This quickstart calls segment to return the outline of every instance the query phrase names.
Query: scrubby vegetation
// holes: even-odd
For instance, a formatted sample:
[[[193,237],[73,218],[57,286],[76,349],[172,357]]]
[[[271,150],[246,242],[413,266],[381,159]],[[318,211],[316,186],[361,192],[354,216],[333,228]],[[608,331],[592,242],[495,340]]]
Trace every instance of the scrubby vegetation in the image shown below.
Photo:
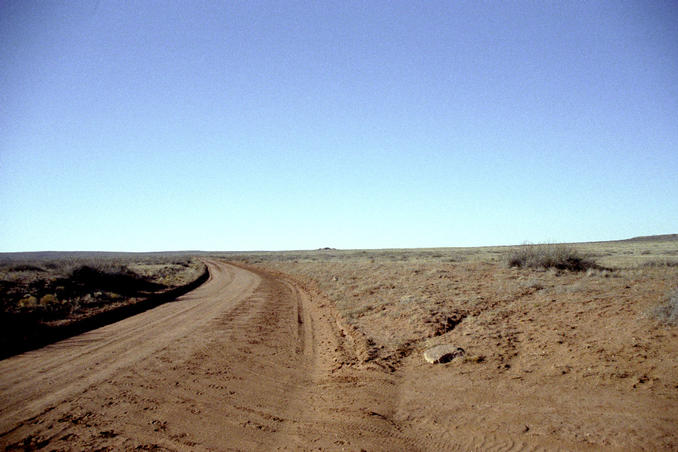
[[[74,334],[88,328],[82,327],[75,328],[75,323],[89,321],[92,327],[107,323],[104,318],[113,321],[123,315],[122,309],[129,313],[152,305],[149,300],[168,296],[178,289],[185,287],[203,276],[205,271],[204,264],[190,256],[86,253],[64,254],[47,253],[43,254],[23,253],[0,255],[0,356],[5,356],[28,347],[29,343],[40,345],[51,335],[57,338],[60,334],[56,330],[70,328]]]
[[[507,254],[507,262],[510,267],[539,268],[554,268],[559,270],[582,271],[597,267],[595,263],[575,248],[570,246],[558,244],[539,244],[537,245],[529,244],[514,248]]]
[[[675,288],[667,294],[665,300],[658,306],[654,309],[653,314],[662,322],[672,325],[678,325],[678,288]]]
[[[544,325],[544,337],[549,337],[556,330],[562,331],[578,324],[577,315],[618,315],[619,309],[649,309],[673,284],[678,267],[670,265],[653,265],[648,263],[670,261],[678,256],[678,241],[632,241],[503,247],[378,250],[330,250],[236,253],[220,253],[224,259],[284,272],[316,287],[333,302],[345,323],[365,335],[367,343],[372,344],[369,355],[389,366],[395,366],[409,351],[426,346],[446,337],[455,337],[460,329],[482,332],[472,336],[485,362],[505,366],[515,352],[514,335],[541,310],[553,311],[554,321]],[[505,350],[497,348],[506,339]],[[572,316],[563,316],[567,310]]]
[[[124,258],[78,258],[66,257],[18,264],[10,260],[0,264],[0,300],[3,312],[34,312],[51,319],[65,316],[74,313],[83,313],[89,309],[101,307],[135,297],[142,297],[190,282],[200,274],[203,268],[201,264],[190,259],[146,258],[136,260],[132,257]]]

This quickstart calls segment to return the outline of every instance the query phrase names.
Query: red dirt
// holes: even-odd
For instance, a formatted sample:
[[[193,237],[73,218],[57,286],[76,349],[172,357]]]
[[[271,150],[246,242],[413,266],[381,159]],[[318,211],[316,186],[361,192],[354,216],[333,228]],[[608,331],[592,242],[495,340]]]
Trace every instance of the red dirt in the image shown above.
[[[237,267],[217,261],[207,261],[212,276],[203,286],[171,303],[59,343],[0,362],[0,445],[7,449],[63,449],[272,450],[463,450],[512,449],[650,449],[678,447],[670,426],[678,425],[678,412],[673,404],[650,406],[642,392],[621,398],[614,387],[597,393],[579,390],[575,379],[559,384],[556,373],[545,383],[516,370],[516,379],[493,379],[506,370],[466,371],[476,364],[426,365],[418,354],[410,354],[394,373],[368,361],[366,346],[356,331],[346,326],[323,295],[286,275]],[[516,369],[554,365],[536,356]],[[606,440],[577,435],[584,431],[600,431]]]

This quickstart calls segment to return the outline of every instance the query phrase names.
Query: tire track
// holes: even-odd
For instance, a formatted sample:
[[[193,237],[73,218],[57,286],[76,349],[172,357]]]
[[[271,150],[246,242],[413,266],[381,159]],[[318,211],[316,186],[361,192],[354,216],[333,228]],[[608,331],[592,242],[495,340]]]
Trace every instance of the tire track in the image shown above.
[[[462,435],[446,426],[433,427],[410,417],[401,392],[412,375],[386,371],[370,363],[364,339],[344,324],[330,302],[287,275],[208,260],[212,277],[200,288],[179,300],[101,329],[0,363],[0,409],[1,423],[0,446],[7,448],[91,449],[248,450],[498,450],[540,450],[539,443],[497,434],[465,430]],[[27,381],[16,380],[23,371]]]
[[[115,327],[108,325],[85,334],[66,339],[56,344],[48,345],[41,351],[30,351],[18,356],[11,361],[7,360],[0,362],[0,369],[3,373],[3,383],[8,382],[15,385],[18,381],[23,381],[26,377],[26,369],[25,362],[40,361],[39,373],[47,373],[58,367],[63,366],[64,361],[69,361],[77,357],[81,359],[113,344],[123,342],[131,338],[137,340],[140,333],[148,330],[161,322],[169,321],[178,316],[185,315],[201,305],[187,303],[183,305],[177,305],[175,309],[168,309],[165,317],[155,315],[150,321],[147,316],[133,316],[126,320],[126,329],[122,331]],[[228,284],[232,279],[232,271],[226,267],[210,266],[210,275],[205,285],[209,284],[217,276]],[[199,288],[189,294],[179,297],[176,301],[190,300],[197,295],[204,289]],[[208,290],[216,290],[208,286]],[[9,361],[10,365],[3,365]],[[113,334],[108,333],[113,329]]]
[[[23,419],[28,419],[54,406],[63,400],[105,379],[117,370],[131,365],[147,357],[173,341],[186,336],[209,320],[214,313],[226,308],[234,301],[247,295],[258,281],[254,275],[241,273],[232,278],[228,277],[229,270],[224,264],[213,261],[207,261],[211,276],[204,285],[172,302],[124,320],[54,344],[47,347],[3,360],[0,365],[0,432],[7,432]],[[226,285],[232,290],[224,300],[211,296],[221,293]]]

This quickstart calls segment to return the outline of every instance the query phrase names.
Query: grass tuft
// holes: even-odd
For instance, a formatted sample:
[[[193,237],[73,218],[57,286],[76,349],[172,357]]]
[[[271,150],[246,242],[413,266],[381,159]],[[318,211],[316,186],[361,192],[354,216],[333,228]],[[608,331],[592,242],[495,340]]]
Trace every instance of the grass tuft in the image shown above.
[[[678,288],[675,288],[667,294],[666,298],[663,303],[656,307],[653,312],[654,316],[662,322],[672,325],[678,325]]]
[[[530,244],[513,248],[508,254],[506,258],[508,266],[512,267],[533,268],[544,268],[542,269],[554,268],[559,270],[582,271],[597,267],[596,264],[573,247],[559,244],[542,244],[534,245]]]

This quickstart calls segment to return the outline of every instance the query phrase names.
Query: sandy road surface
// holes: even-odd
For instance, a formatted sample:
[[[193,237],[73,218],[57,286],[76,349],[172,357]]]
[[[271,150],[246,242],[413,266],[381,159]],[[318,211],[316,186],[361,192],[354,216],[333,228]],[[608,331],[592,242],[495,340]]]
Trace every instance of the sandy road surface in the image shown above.
[[[211,277],[204,285],[176,301],[100,329],[0,362],[0,445],[6,448],[89,449],[106,447],[116,449],[156,448],[177,449],[202,449],[339,448],[353,444],[378,445],[390,437],[392,425],[372,409],[382,401],[389,384],[380,373],[356,385],[353,378],[326,379],[352,359],[330,311],[311,305],[309,296],[289,281],[259,274],[215,261],[208,261]],[[355,394],[356,386],[373,388],[373,393]],[[404,439],[392,439],[390,444],[406,448]]]
[[[414,366],[412,372],[392,373],[365,362],[359,338],[344,328],[329,304],[318,294],[282,274],[250,270],[208,260],[211,277],[203,286],[171,303],[68,340],[0,362],[0,446],[9,449],[69,449],[268,450],[424,450],[553,449],[557,446],[572,450],[582,446],[549,442],[547,438],[502,435],[484,430],[482,425],[462,431],[452,429],[453,425],[437,421],[437,415],[455,416],[445,412],[445,402],[433,412],[427,406],[446,397],[419,383],[427,371]]]

